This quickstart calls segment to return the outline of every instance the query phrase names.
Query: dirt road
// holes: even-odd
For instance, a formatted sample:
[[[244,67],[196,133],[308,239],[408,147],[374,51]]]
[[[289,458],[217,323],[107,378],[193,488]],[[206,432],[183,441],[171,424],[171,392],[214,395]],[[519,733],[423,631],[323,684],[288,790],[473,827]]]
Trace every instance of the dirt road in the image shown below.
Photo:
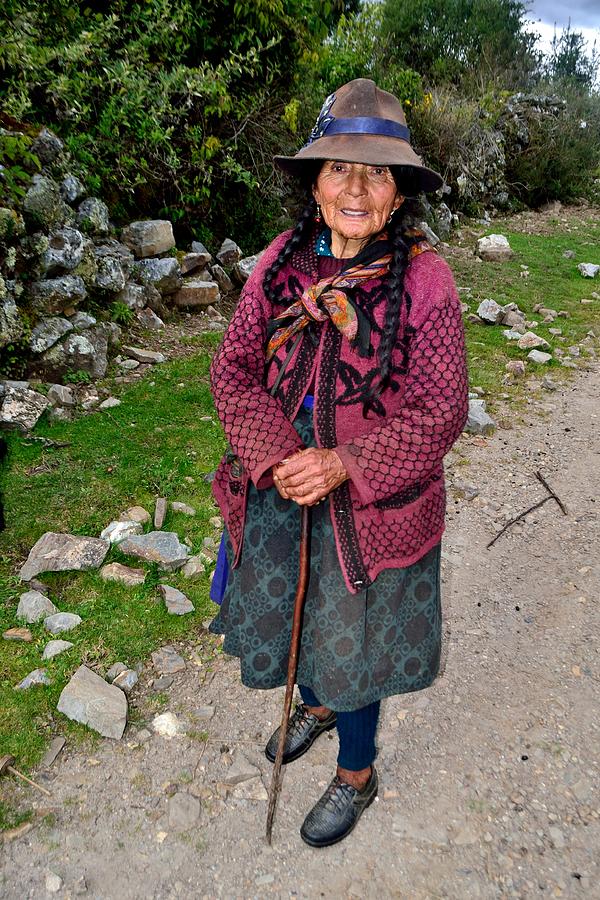
[[[52,794],[53,816],[4,846],[0,896],[14,898],[85,895],[91,898],[337,897],[465,898],[600,897],[599,587],[600,487],[600,369],[580,375],[565,391],[535,393],[523,419],[489,438],[462,438],[449,460],[449,523],[444,545],[444,598],[446,638],[443,674],[428,691],[385,701],[379,736],[380,796],[345,843],[317,852],[303,845],[297,830],[334,771],[337,741],[326,736],[286,771],[272,849],[264,843],[265,791],[271,771],[262,748],[279,715],[281,691],[254,694],[239,685],[236,662],[219,656],[208,666],[205,636],[180,649],[189,662],[167,691],[167,703],[159,709],[147,681],[155,675],[150,664],[141,679],[138,719],[119,744],[104,740],[84,750],[66,749],[47,773]],[[553,500],[503,535],[489,551],[485,545],[507,520],[546,494],[534,471],[540,470],[568,507],[566,518]],[[187,723],[191,733],[171,739],[148,733],[143,726],[167,709]]]

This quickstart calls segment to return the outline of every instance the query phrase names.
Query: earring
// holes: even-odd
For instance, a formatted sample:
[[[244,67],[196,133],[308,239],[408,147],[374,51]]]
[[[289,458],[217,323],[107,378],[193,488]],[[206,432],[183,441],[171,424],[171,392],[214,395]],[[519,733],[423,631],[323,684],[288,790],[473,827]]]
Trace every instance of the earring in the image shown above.
[[[314,219],[317,224],[320,224],[322,220],[321,213],[320,205],[317,203],[316,208]]]

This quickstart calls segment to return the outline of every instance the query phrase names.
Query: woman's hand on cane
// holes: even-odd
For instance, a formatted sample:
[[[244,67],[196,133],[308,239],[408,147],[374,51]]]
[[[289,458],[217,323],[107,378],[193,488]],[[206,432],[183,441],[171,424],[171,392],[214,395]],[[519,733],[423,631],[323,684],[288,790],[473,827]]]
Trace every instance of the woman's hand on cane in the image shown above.
[[[324,500],[327,495],[347,479],[348,475],[342,461],[334,450],[318,448],[309,448],[296,453],[292,458],[284,460],[273,468],[274,483],[282,498],[292,500],[299,504],[312,506]]]

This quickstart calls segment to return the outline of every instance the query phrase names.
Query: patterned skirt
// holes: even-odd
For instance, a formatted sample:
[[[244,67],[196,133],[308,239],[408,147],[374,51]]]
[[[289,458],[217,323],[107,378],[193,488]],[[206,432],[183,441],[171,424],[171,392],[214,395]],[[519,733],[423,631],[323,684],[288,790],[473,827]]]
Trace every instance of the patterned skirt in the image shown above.
[[[385,569],[369,587],[355,595],[348,591],[339,564],[328,502],[312,507],[310,573],[304,611],[297,683],[310,687],[322,705],[338,711],[352,711],[387,696],[419,690],[430,685],[438,673],[441,647],[440,545],[436,545],[419,560],[406,568]],[[225,635],[224,652],[240,657],[242,682],[248,687],[264,689],[285,685],[293,609],[299,562],[300,512],[297,504],[282,499],[275,488],[259,490],[250,485],[242,555],[239,566],[230,570],[220,611],[209,627],[212,633]],[[294,424],[306,446],[315,445],[311,412],[302,410]],[[226,537],[227,555],[231,563],[233,548]]]

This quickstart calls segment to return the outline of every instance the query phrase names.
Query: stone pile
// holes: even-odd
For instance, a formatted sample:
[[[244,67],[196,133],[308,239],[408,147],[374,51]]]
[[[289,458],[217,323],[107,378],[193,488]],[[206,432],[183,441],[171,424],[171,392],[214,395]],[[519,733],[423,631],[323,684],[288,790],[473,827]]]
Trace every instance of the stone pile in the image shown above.
[[[30,625],[42,622],[46,631],[53,636],[72,631],[82,624],[81,617],[73,613],[60,611],[47,595],[47,588],[35,578],[42,572],[98,570],[105,581],[117,581],[130,587],[144,583],[146,570],[117,563],[102,565],[111,546],[117,546],[121,552],[148,563],[155,563],[165,572],[181,571],[185,578],[194,578],[206,571],[205,566],[215,563],[219,538],[207,537],[203,539],[203,551],[191,557],[189,545],[180,542],[177,533],[157,530],[142,533],[144,524],[152,522],[151,514],[141,506],[132,506],[103,529],[99,538],[50,532],[43,534],[30,551],[18,577],[30,588],[21,595],[16,612],[17,619]],[[79,667],[61,693],[58,705],[59,711],[105,736],[118,739],[122,736],[127,720],[127,697],[136,685],[142,667],[131,669],[119,661],[109,669],[104,678],[83,665]],[[157,588],[169,614],[179,616],[194,612],[194,605],[183,592],[167,583],[164,578]],[[167,677],[185,667],[185,662],[171,647],[165,647],[153,654],[153,663],[160,674]],[[15,690],[26,690],[38,685],[49,685],[53,682],[45,669],[39,668],[32,671],[15,686]],[[72,648],[74,642],[53,638],[43,648],[42,660],[48,661]],[[34,639],[30,628],[20,626],[8,629],[2,636],[6,641],[30,642]],[[194,508],[180,501],[172,501],[169,508],[177,514],[191,516],[196,514]],[[157,498],[154,520],[163,524],[168,506],[165,498]],[[220,531],[224,525],[220,516],[210,518],[211,527]]]
[[[213,307],[222,295],[243,286],[261,254],[245,258],[234,240],[226,239],[214,257],[201,243],[193,242],[189,252],[178,251],[170,220],[134,221],[119,231],[110,221],[108,207],[99,197],[89,196],[84,185],[69,170],[69,159],[60,138],[43,128],[34,144],[43,163],[42,171],[34,176],[22,202],[14,207],[0,205],[0,348],[18,341],[27,347],[27,375],[58,386],[67,375],[80,372],[93,380],[103,377],[120,344],[123,329],[109,318],[120,306],[130,310],[145,327],[159,329],[164,326],[163,319],[176,309],[213,311],[212,329],[224,327]],[[89,301],[103,313],[94,315],[84,309]],[[157,362],[134,356],[140,362]],[[11,423],[8,413],[0,417]]]

